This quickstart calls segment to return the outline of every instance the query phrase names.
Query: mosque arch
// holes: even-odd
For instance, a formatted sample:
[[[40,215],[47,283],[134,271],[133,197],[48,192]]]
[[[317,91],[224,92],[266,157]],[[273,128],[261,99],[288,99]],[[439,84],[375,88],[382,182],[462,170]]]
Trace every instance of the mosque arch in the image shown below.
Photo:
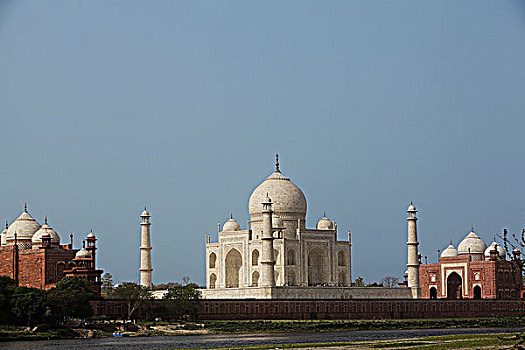
[[[482,290],[480,286],[479,285],[475,285],[473,289],[473,294],[474,299],[481,299],[482,297]]]
[[[462,279],[458,273],[454,272],[448,276],[447,281],[447,298],[450,299],[462,299]]]
[[[431,287],[429,291],[430,299],[437,299],[437,288],[435,287]]]
[[[209,288],[211,289],[215,289],[216,287],[217,276],[213,273],[210,275],[209,284]]]
[[[338,259],[337,258],[338,264],[338,266],[346,266],[346,254],[344,250],[340,250],[337,255]]]
[[[287,265],[296,265],[296,253],[294,249],[289,249],[287,253]]]
[[[217,257],[215,253],[213,251],[209,256],[209,268],[214,268],[216,267],[216,263]]]
[[[258,271],[254,271],[252,274],[252,282],[251,286],[254,287],[258,287],[258,283],[259,279],[260,276]]]
[[[309,251],[308,256],[308,285],[313,286],[328,283],[328,275],[329,275],[327,267],[328,267],[327,255],[325,250],[319,247],[315,247]]]
[[[225,270],[226,284],[226,288],[239,288],[240,284],[240,270],[242,266],[242,256],[238,250],[233,247],[227,254],[225,260]]]
[[[256,249],[255,248],[252,252],[252,266],[257,266],[259,263],[259,251]]]

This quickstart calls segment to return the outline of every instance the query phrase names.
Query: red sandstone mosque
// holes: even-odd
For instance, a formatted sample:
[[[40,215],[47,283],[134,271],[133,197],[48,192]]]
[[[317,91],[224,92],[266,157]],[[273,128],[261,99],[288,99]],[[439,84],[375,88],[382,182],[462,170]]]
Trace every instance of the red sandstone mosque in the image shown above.
[[[96,238],[92,231],[88,234],[81,249],[73,249],[73,234],[70,235],[70,243],[61,245],[60,237],[56,231],[48,225],[47,216],[42,227],[28,212],[26,204],[23,213],[10,225],[6,224],[6,229],[0,233],[0,275],[11,277],[16,281],[18,285],[46,289],[54,287],[56,283],[65,277],[81,277],[93,282],[96,296],[100,296],[102,270],[97,270],[95,265],[96,249]]]
[[[436,264],[421,264],[421,255],[417,253],[416,215],[417,211],[412,203],[408,209],[409,235],[409,259],[408,270],[405,275],[409,279],[399,285],[410,288],[410,268],[416,269],[419,281],[420,297],[424,299],[505,299],[519,296],[523,297],[522,271],[512,260],[508,260],[506,250],[494,241],[489,247],[473,230],[460,242],[457,249],[453,246],[452,241],[441,253]],[[512,253],[514,261],[520,260],[520,252],[517,248]],[[411,238],[411,229],[414,231]]]

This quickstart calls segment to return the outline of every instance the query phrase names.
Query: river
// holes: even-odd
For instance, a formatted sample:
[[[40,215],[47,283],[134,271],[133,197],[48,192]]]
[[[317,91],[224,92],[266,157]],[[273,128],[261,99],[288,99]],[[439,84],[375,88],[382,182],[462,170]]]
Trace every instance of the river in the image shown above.
[[[469,334],[492,333],[510,331],[512,329],[477,328],[479,329],[427,329],[405,330],[355,331],[304,333],[277,333],[243,334],[202,335],[174,336],[140,337],[108,338],[72,339],[41,341],[21,341],[0,343],[0,349],[7,349],[26,350],[33,349],[56,350],[97,349],[136,350],[165,349],[175,349],[199,347],[249,346],[254,345],[296,343],[359,341],[381,340],[457,334]]]

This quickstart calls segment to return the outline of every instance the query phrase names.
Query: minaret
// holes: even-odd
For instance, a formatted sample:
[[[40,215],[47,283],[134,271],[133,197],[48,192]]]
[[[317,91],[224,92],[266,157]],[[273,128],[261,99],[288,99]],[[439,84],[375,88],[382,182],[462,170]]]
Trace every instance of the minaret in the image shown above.
[[[146,208],[145,208],[141,215],[141,236],[140,257],[141,261],[140,270],[140,285],[147,287],[152,287],[152,272],[151,253],[150,228],[150,217],[149,213]]]
[[[417,219],[416,215],[417,211],[415,207],[412,202],[409,207],[407,211],[408,215],[407,219],[408,223],[408,239],[407,243],[408,251],[408,259],[407,263],[408,277],[408,286],[411,290],[413,298],[417,299],[421,298],[421,291],[419,281],[419,271],[418,246],[419,244],[417,238]]]
[[[266,201],[262,203],[263,207],[263,225],[262,240],[261,277],[261,286],[265,287],[270,286],[275,286],[275,279],[274,266],[275,264],[273,250],[273,240],[272,215],[272,202],[267,193]]]

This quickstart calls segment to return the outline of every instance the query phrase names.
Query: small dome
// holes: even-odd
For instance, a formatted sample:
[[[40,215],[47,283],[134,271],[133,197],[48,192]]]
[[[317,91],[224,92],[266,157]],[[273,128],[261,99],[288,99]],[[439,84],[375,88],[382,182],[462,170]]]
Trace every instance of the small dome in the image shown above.
[[[279,216],[273,215],[272,218],[272,228],[275,229],[283,229],[285,228],[284,224],[282,220]]]
[[[146,208],[144,208],[144,210],[141,215],[142,216],[150,216],[150,215]]]
[[[237,231],[241,230],[241,228],[237,221],[231,217],[231,219],[226,222],[223,227],[223,232],[228,231]]]
[[[16,231],[17,236],[17,240],[31,240],[35,232],[39,230],[41,226],[27,211],[24,211],[9,227],[7,231],[6,240],[15,240],[14,235]]]
[[[319,220],[317,224],[317,230],[333,230],[333,223],[325,216]]]
[[[75,259],[90,259],[91,257],[91,255],[89,251],[84,248],[82,248],[77,253],[76,252]]]
[[[407,210],[408,212],[413,211],[417,211],[415,206],[414,206],[412,202],[411,203]]]
[[[60,238],[58,234],[46,223],[32,236],[32,244],[41,244],[42,242],[42,237],[46,234],[50,236],[52,245],[53,244],[60,244]]]
[[[499,257],[505,258],[505,250],[501,245],[497,244],[498,243],[494,241],[494,243],[493,241],[489,247],[488,246],[484,253],[485,257],[490,257],[490,251],[496,249]]]
[[[442,252],[440,256],[443,257],[457,257],[458,253],[458,252],[455,247],[451,244],[445,248]]]
[[[458,254],[468,254],[470,249],[470,254],[483,254],[487,246],[479,236],[473,231],[472,231],[462,240],[458,246]]]
[[[87,235],[87,238],[96,238],[96,237],[92,231]]]

